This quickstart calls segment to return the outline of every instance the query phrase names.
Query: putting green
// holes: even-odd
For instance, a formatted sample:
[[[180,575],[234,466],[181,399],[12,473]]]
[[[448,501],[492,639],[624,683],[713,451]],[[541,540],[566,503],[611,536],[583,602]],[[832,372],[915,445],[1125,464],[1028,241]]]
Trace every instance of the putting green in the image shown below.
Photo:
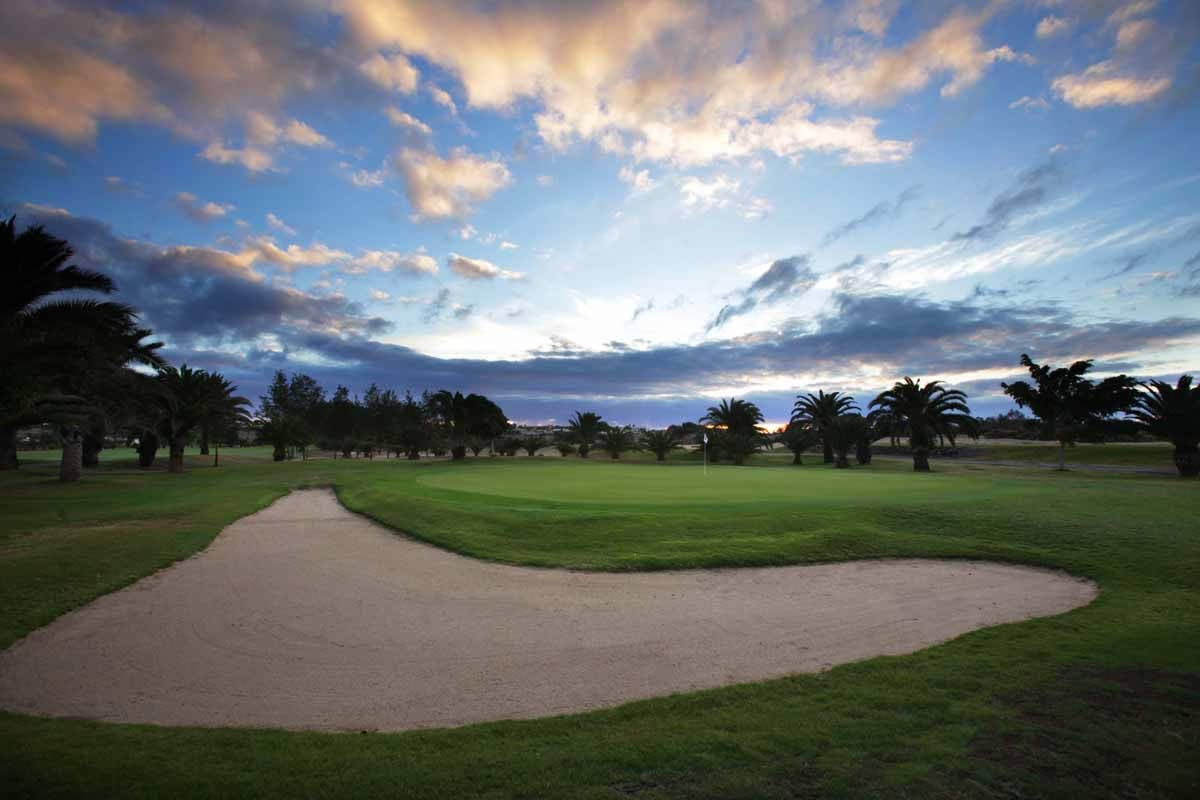
[[[426,487],[495,496],[573,504],[582,503],[639,505],[780,503],[861,504],[877,505],[895,502],[901,496],[907,500],[958,501],[986,492],[993,498],[998,487],[996,480],[959,473],[952,475],[916,475],[895,466],[838,470],[816,464],[799,467],[735,467],[728,465],[709,466],[706,476],[700,464],[615,463],[606,460],[584,461],[577,459],[524,459],[469,462],[456,469],[433,470],[417,479]],[[867,469],[872,472],[869,485],[862,480]]]

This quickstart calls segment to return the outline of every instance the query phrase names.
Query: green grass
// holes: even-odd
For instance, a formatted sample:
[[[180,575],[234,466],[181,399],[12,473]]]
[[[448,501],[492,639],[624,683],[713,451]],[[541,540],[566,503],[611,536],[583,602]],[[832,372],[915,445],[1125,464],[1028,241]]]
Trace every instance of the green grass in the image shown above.
[[[272,731],[170,729],[0,715],[0,795],[65,796],[744,797],[891,796],[899,797],[1190,796],[1200,790],[1200,578],[1200,483],[1155,476],[992,469],[963,465],[915,476],[899,461],[839,472],[819,465],[701,468],[683,458],[665,465],[529,459],[482,459],[464,464],[323,460],[277,464],[245,457],[220,470],[194,466],[183,476],[129,469],[119,453],[75,486],[58,484],[50,461],[0,478],[0,644],[6,645],[61,613],[204,547],[223,525],[300,485],[334,484],[345,505],[419,538],[477,557],[522,564],[616,570],[780,564],[891,556],[979,557],[1065,569],[1097,581],[1103,593],[1094,604],[1066,615],[983,630],[910,656],[872,659],[824,673],[639,702],[612,710],[559,718],[390,735],[307,734]]]
[[[1169,443],[1161,442],[1141,443],[1114,443],[1098,444],[1082,443],[1066,449],[1066,460],[1067,464],[1156,468],[1164,470],[1174,470],[1173,449]],[[994,444],[985,442],[977,443],[963,442],[963,447],[978,459],[1016,461],[1027,463],[1058,464],[1059,448],[1056,442],[1037,442]]]

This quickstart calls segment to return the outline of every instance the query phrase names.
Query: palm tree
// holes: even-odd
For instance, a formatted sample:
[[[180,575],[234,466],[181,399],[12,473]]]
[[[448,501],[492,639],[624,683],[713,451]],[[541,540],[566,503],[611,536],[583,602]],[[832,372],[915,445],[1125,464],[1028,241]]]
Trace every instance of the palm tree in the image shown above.
[[[218,372],[205,373],[204,395],[202,415],[199,421],[200,433],[200,454],[207,454],[210,436],[216,433],[217,439],[213,462],[214,467],[219,466],[219,442],[240,424],[247,424],[249,420],[245,407],[249,406],[249,400],[235,394],[238,387]]]
[[[797,397],[790,422],[808,426],[818,434],[823,444],[823,463],[834,463],[832,434],[830,430],[836,419],[841,415],[858,409],[853,397],[839,392],[825,393],[820,389],[816,395],[811,393]]]
[[[560,438],[555,441],[554,446],[563,458],[567,457],[575,452],[575,446],[565,438]]]
[[[521,439],[520,444],[521,448],[526,450],[529,457],[535,456],[538,450],[545,446],[546,442],[541,436],[529,436]]]
[[[168,366],[159,370],[158,380],[163,390],[159,398],[162,414],[160,426],[160,432],[167,441],[169,452],[168,471],[181,474],[184,470],[183,455],[190,433],[200,424],[208,408],[210,385],[209,374],[203,370],[194,370],[184,364],[177,368]]]
[[[720,443],[728,450],[736,465],[743,464],[746,456],[758,448],[764,438],[759,426],[764,420],[763,414],[755,404],[748,401],[731,398],[721,401],[719,405],[709,407],[706,414],[699,421],[716,427],[724,432]]]
[[[842,414],[835,419],[829,430],[836,457],[835,468],[849,468],[848,454],[852,447],[856,452],[856,461],[860,464],[867,464],[871,461],[870,444],[873,439],[872,423],[860,413]]]
[[[82,461],[82,428],[95,418],[96,408],[81,416],[78,402],[64,403],[62,397],[78,397],[88,389],[89,377],[134,361],[155,367],[163,363],[155,351],[162,345],[141,341],[151,332],[138,326],[132,309],[122,304],[78,299],[54,299],[61,292],[73,291],[114,292],[115,286],[107,275],[68,264],[74,253],[66,242],[47,233],[40,225],[16,233],[15,216],[0,222],[0,375],[5,376],[0,382],[0,470],[17,468],[16,431],[20,426],[54,420],[43,415],[48,411],[63,411],[69,404],[72,412],[57,418],[64,437],[64,457],[74,460],[76,446]],[[78,479],[78,469],[64,469],[64,480]],[[38,402],[45,397],[54,397],[54,402]]]
[[[570,438],[578,447],[578,451],[581,458],[587,458],[590,450],[594,443],[597,436],[606,425],[601,416],[594,412],[582,412],[576,411],[574,415],[569,421],[568,426],[569,430],[568,434]]]
[[[1151,381],[1147,384],[1142,384],[1143,389],[1129,415],[1143,424],[1150,434],[1169,439],[1174,447],[1174,461],[1181,477],[1196,477],[1200,472],[1200,386],[1192,386],[1192,375],[1182,375],[1175,386],[1159,381]]]
[[[974,435],[976,424],[966,403],[966,394],[960,390],[944,388],[940,381],[931,381],[924,385],[906,376],[903,381],[896,382],[892,388],[879,394],[869,406],[889,416],[894,423],[902,424],[908,429],[915,471],[930,471],[929,452],[935,437],[963,432]]]
[[[809,449],[819,441],[819,434],[808,425],[801,423],[790,423],[780,435],[779,439],[787,449],[793,453],[793,465],[802,465],[802,453]]]
[[[679,448],[681,444],[678,434],[674,429],[669,428],[664,430],[647,431],[643,436],[642,441],[645,449],[655,454],[658,461],[665,461],[668,454],[673,450]]]
[[[637,437],[631,427],[627,426],[620,427],[608,425],[599,434],[599,447],[610,455],[612,459],[617,460],[623,452],[640,450]]]

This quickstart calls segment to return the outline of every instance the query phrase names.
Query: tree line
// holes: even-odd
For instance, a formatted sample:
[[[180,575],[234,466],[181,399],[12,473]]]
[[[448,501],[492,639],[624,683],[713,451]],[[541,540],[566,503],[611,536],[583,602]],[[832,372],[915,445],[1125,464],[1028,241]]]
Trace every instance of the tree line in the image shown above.
[[[797,465],[805,451],[819,444],[825,462],[846,469],[852,451],[858,464],[870,463],[872,443],[883,437],[908,440],[915,471],[928,471],[930,451],[939,443],[980,435],[980,421],[971,416],[966,394],[939,381],[920,382],[906,377],[871,400],[864,413],[850,394],[835,392],[798,395],[787,428],[772,437],[762,428],[763,414],[753,402],[732,398],[709,408],[699,421],[640,434],[630,427],[609,424],[595,411],[576,411],[561,437],[507,436],[511,426],[499,405],[482,395],[441,390],[416,397],[371,385],[360,399],[339,385],[329,397],[312,376],[277,372],[252,419],[248,400],[219,372],[167,365],[156,342],[130,306],[95,297],[112,294],[117,288],[109,276],[70,264],[72,248],[37,225],[17,233],[14,217],[0,223],[0,327],[0,470],[17,468],[17,430],[34,425],[53,424],[62,442],[61,479],[77,481],[83,468],[96,465],[106,439],[116,432],[137,446],[140,465],[151,467],[161,446],[168,448],[168,470],[182,472],[184,448],[195,438],[202,454],[250,429],[272,446],[275,461],[306,454],[312,444],[341,456],[448,454],[455,460],[487,450],[498,454],[535,453],[546,445],[586,459],[595,447],[615,459],[633,450],[649,450],[661,461],[688,438],[705,437],[713,460],[742,464],[752,453],[777,442],[792,450]],[[1101,437],[1115,418],[1173,443],[1176,468],[1184,477],[1200,474],[1200,391],[1185,374],[1173,385],[1159,381],[1140,382],[1124,374],[1093,382],[1091,359],[1057,368],[1020,356],[1031,380],[1000,385],[1016,404],[1033,412],[1044,436],[1060,442],[1060,468],[1065,467],[1065,450],[1081,439]]]
[[[139,324],[136,311],[124,304],[96,297],[115,293],[115,284],[107,275],[73,265],[70,245],[36,225],[17,232],[15,216],[0,222],[0,376],[0,469],[18,469],[17,431],[31,426],[52,425],[63,447],[59,475],[63,481],[79,480],[84,467],[96,466],[106,441],[115,434],[136,447],[140,466],[152,467],[160,448],[167,447],[170,472],[183,472],[185,447],[196,440],[203,456],[213,449],[214,466],[219,464],[219,443],[239,440],[239,431],[253,430],[272,446],[277,461],[299,450],[302,456],[318,434],[331,450],[398,448],[412,457],[425,450],[444,448],[456,458],[507,428],[508,422],[498,405],[480,395],[443,391],[423,394],[421,401],[372,386],[359,403],[341,386],[327,401],[319,384],[309,376],[276,374],[256,417],[250,415],[249,400],[237,394],[237,387],[219,372],[167,364],[151,331]]]

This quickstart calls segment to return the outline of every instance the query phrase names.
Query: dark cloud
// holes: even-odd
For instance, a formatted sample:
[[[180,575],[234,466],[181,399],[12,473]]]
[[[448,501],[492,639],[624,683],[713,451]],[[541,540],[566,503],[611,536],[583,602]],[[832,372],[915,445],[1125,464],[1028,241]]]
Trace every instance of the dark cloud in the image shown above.
[[[148,242],[117,237],[106,223],[49,209],[23,205],[20,209],[20,224],[43,224],[49,231],[71,243],[80,262],[111,274],[119,287],[121,299],[138,309],[143,319],[172,345],[187,346],[194,340],[203,339],[225,342],[245,341],[282,328],[302,330],[313,329],[345,334],[375,335],[388,331],[392,324],[381,317],[369,316],[360,304],[338,295],[316,295],[268,281],[241,264],[235,254],[206,247],[163,247]]]
[[[777,260],[761,275],[746,288],[735,293],[741,299],[722,307],[708,326],[709,331],[719,327],[735,317],[748,313],[761,304],[771,305],[788,297],[802,295],[816,284],[818,277],[811,267],[809,255],[799,255]]]
[[[928,379],[975,371],[1014,368],[1020,352],[1037,353],[1050,362],[1093,356],[1133,363],[1137,353],[1200,336],[1200,317],[1174,317],[1154,321],[1078,319],[1065,307],[1052,303],[1015,302],[989,295],[944,303],[913,295],[835,293],[827,310],[813,318],[735,338],[666,346],[614,341],[603,351],[588,351],[564,337],[552,339],[548,348],[515,360],[443,359],[374,339],[388,324],[338,296],[320,297],[252,277],[229,263],[229,254],[201,248],[167,248],[117,237],[103,223],[49,211],[34,213],[22,209],[20,223],[41,222],[76,245],[79,264],[112,273],[120,286],[119,297],[141,309],[148,323],[168,341],[167,358],[223,371],[251,398],[262,393],[273,369],[308,372],[329,388],[340,383],[360,390],[372,381],[398,389],[453,388],[493,395],[514,418],[564,418],[577,408],[594,408],[617,420],[658,424],[698,417],[718,386],[724,392],[789,375],[881,373],[891,379],[908,375]],[[780,290],[786,296],[807,281],[807,259],[786,260],[792,265],[769,270],[746,289],[765,298]],[[758,396],[769,419],[786,418],[794,391]],[[884,388],[880,385],[836,387],[864,396]],[[443,310],[453,310],[448,292],[440,300]]]
[[[904,190],[893,200],[885,200],[878,203],[862,215],[847,222],[829,231],[822,240],[822,246],[827,246],[840,239],[862,228],[899,216],[904,209],[919,193],[920,187],[914,185]]]
[[[966,231],[954,234],[952,240],[984,240],[992,238],[1009,226],[1013,219],[1023,212],[1042,205],[1065,176],[1058,160],[1052,158],[1021,173],[1014,184],[995,197],[985,213],[983,220]]]
[[[653,310],[655,306],[655,300],[652,298],[634,309],[631,319],[631,321],[635,321],[643,314]]]
[[[1141,251],[1123,257],[1115,261],[1119,265],[1116,269],[1102,277],[1101,280],[1106,280],[1117,277],[1123,276],[1132,272],[1142,265],[1151,255],[1151,251]]]

